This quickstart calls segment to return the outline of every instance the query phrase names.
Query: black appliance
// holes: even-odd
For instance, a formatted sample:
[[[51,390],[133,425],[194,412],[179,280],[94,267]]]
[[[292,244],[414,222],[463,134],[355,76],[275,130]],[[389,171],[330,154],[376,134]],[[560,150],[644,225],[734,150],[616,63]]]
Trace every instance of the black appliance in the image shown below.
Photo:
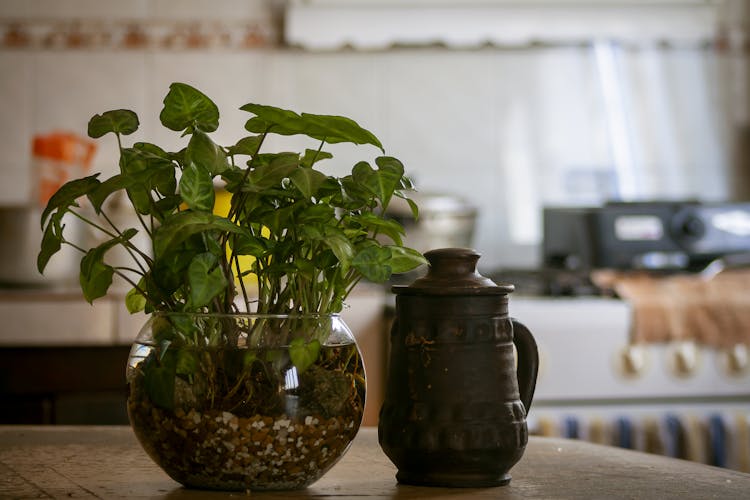
[[[701,271],[714,260],[737,254],[748,255],[750,251],[750,203],[703,203],[692,201],[655,201],[651,202],[613,202],[597,207],[546,207],[543,212],[543,235],[542,254],[544,268],[584,271],[599,269],[670,271]]]

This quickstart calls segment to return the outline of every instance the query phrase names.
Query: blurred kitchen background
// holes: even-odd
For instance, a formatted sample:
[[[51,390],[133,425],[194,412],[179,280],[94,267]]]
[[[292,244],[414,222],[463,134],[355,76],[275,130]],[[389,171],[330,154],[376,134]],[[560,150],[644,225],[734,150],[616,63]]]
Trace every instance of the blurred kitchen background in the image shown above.
[[[425,216],[410,230],[411,243],[423,250],[440,246],[472,246],[481,252],[480,271],[494,279],[517,283],[510,312],[528,325],[538,338],[542,359],[537,395],[529,420],[533,433],[581,438],[750,471],[750,299],[745,256],[750,247],[750,1],[423,0],[1,0],[0,5],[0,283],[0,423],[124,423],[124,361],[143,316],[130,317],[116,296],[87,305],[74,288],[76,268],[61,254],[50,277],[40,280],[34,269],[39,234],[33,210],[49,172],[117,171],[117,149],[112,136],[90,143],[85,137],[88,118],[107,109],[128,108],[139,114],[142,128],[130,138],[178,148],[179,138],[158,124],[161,101],[172,81],[191,83],[213,98],[223,114],[215,141],[230,145],[240,136],[246,115],[236,108],[247,102],[267,103],[306,112],[349,115],[380,138],[388,153],[401,159],[418,187]],[[377,424],[392,299],[385,288],[366,284],[354,294],[344,315],[365,353],[368,372],[367,426]],[[331,148],[339,174],[351,168],[352,148]],[[570,241],[549,231],[550,219],[568,213],[564,233],[576,236]],[[718,213],[733,229],[728,232],[710,225]],[[700,321],[687,313],[701,311]]]

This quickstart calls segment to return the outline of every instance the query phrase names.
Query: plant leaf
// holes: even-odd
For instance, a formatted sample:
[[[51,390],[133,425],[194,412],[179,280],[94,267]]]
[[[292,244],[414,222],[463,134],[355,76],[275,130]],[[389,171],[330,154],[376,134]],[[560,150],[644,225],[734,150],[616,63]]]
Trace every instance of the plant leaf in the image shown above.
[[[123,109],[118,109],[105,112],[100,115],[96,114],[89,120],[88,127],[88,135],[92,138],[99,138],[110,132],[118,134],[127,135],[131,134],[137,130],[139,126],[139,122],[137,114],[132,111]]]
[[[268,164],[261,164],[254,168],[248,177],[247,181],[241,188],[242,191],[249,192],[266,192],[271,189],[276,187],[280,188],[283,180],[288,177],[298,169],[299,165],[299,159],[297,153],[281,153],[274,156]]]
[[[375,159],[375,163],[379,167],[377,171],[377,194],[383,207],[387,207],[395,190],[401,186],[405,170],[403,165],[397,158],[386,156],[380,156]]]
[[[51,257],[61,249],[62,240],[61,229],[57,218],[53,218],[51,222],[47,226],[44,231],[40,247],[40,251],[37,257],[37,268],[40,273],[43,273]]]
[[[346,273],[354,256],[354,247],[344,232],[334,227],[328,226],[324,226],[323,241],[328,248],[333,252],[338,260],[341,264],[343,273]]]
[[[297,219],[297,222],[302,225],[313,224],[325,224],[331,222],[335,215],[335,208],[327,203],[320,203],[314,205],[308,206],[304,211],[300,213]]]
[[[160,121],[166,127],[175,131],[185,131],[190,134],[196,129],[206,132],[214,132],[219,126],[219,111],[215,103],[204,94],[190,85],[177,82],[170,85],[170,90],[163,100],[164,106],[160,114]]]
[[[180,191],[180,196],[190,209],[198,211],[209,212],[213,210],[215,199],[215,191],[210,173],[204,168],[194,163],[190,163],[184,170],[179,183]]]
[[[230,155],[240,155],[253,156],[257,154],[262,141],[262,136],[255,135],[257,136],[250,136],[241,138],[234,146],[227,148],[227,153]]]
[[[324,151],[320,151],[312,149],[306,149],[306,150],[300,161],[301,166],[308,168],[314,167],[312,166],[319,161],[333,158],[333,155],[331,153]]]
[[[144,365],[143,371],[144,375],[144,386],[149,397],[155,405],[165,409],[171,410],[174,406],[175,380],[176,368],[176,356],[173,349],[169,349],[168,346],[162,346],[162,355],[159,360],[155,357],[148,358],[148,361]]]
[[[154,253],[157,258],[163,256],[169,250],[175,247],[196,233],[213,230],[249,235],[246,229],[242,228],[226,218],[206,212],[182,211],[165,220],[163,224],[154,231],[153,237]]]
[[[391,219],[385,219],[372,213],[365,212],[359,215],[353,216],[351,218],[365,228],[369,232],[383,234],[387,236],[397,245],[402,245],[402,237],[405,233],[403,226],[395,220]]]
[[[392,270],[390,262],[391,258],[391,252],[390,248],[374,245],[370,245],[357,253],[352,261],[352,266],[367,279],[378,284],[385,281],[392,275]]]
[[[239,109],[257,115],[247,121],[245,127],[250,133],[264,133],[269,132],[281,135],[306,135],[312,138],[330,143],[350,142],[356,144],[371,144],[383,150],[382,144],[372,133],[359,126],[356,122],[346,117],[331,115],[320,115],[305,113],[299,115],[292,111],[271,106],[249,103]]]
[[[147,300],[136,287],[134,287],[126,293],[125,302],[126,307],[130,314],[133,314],[144,310],[146,306]]]
[[[246,122],[245,129],[252,133],[264,133],[271,132],[281,135],[295,135],[304,133],[300,116],[296,113],[292,111],[272,106],[249,103],[239,109],[245,111],[252,113],[257,116],[250,119]]]
[[[148,183],[151,189],[157,189],[164,196],[175,195],[177,184],[175,177],[175,165],[172,161],[177,161],[175,154],[166,152],[158,146],[150,143],[138,142],[133,145],[133,149],[139,152],[145,161],[148,169],[153,171],[153,175],[150,176]],[[181,158],[183,165],[185,158]]]
[[[137,212],[144,215],[151,213],[151,205],[152,199],[150,194],[149,177],[154,173],[148,169],[148,163],[138,150],[131,148],[123,148],[121,152],[119,166],[125,182],[125,186],[128,196]]]
[[[58,190],[49,200],[41,216],[41,227],[44,228],[48,218],[51,213],[56,210],[62,212],[67,211],[70,206],[76,205],[76,200],[80,197],[88,194],[98,187],[101,182],[97,179],[99,173],[93,175],[69,181],[58,189]]]
[[[297,187],[304,197],[309,200],[317,194],[318,190],[328,177],[324,174],[311,168],[297,168],[289,177],[295,187]]]
[[[331,115],[321,115],[302,113],[303,125],[304,129],[311,132],[304,132],[311,137],[331,143],[335,143],[348,142],[361,145],[366,144],[374,145],[382,151],[384,150],[382,145],[375,135],[360,126],[353,120],[347,117]]]
[[[419,252],[413,249],[406,247],[396,245],[388,247],[391,251],[390,265],[393,273],[404,273],[412,270],[422,265],[427,265],[428,262],[424,256]]]
[[[200,307],[206,305],[215,297],[225,289],[227,281],[215,255],[207,252],[195,256],[188,267],[188,280],[190,287],[190,302],[193,307]]]
[[[306,343],[303,338],[296,338],[291,341],[289,347],[289,353],[291,361],[299,373],[302,373],[308,369],[317,359],[319,355],[321,346],[318,340],[314,339]]]
[[[93,248],[84,257],[81,261],[80,272],[80,284],[85,300],[91,303],[97,298],[104,296],[107,292],[112,283],[114,270],[111,266],[104,264]]]
[[[114,272],[114,268],[103,262],[106,252],[115,246],[123,244],[137,234],[137,230],[130,228],[125,231],[119,236],[111,239],[89,250],[82,259],[80,265],[80,271],[79,280],[84,297],[90,304],[94,300],[105,295],[111,285]]]
[[[177,375],[191,375],[196,373],[198,368],[199,363],[196,351],[185,349],[179,349],[177,353],[175,371]]]
[[[260,257],[265,254],[266,248],[262,238],[258,238],[247,234],[236,234],[229,241],[233,254],[238,255],[251,255],[256,257]]]
[[[209,136],[200,130],[196,130],[192,135],[185,153],[185,160],[187,164],[192,162],[200,166],[213,175],[217,175],[222,173],[229,167],[226,155],[222,148],[217,145]]]
[[[117,174],[102,182],[94,189],[88,193],[88,198],[95,210],[97,214],[101,214],[101,208],[103,204],[110,195],[126,187],[127,183],[126,179],[121,174]]]
[[[401,184],[404,172],[403,164],[398,160],[394,158],[381,156],[376,159],[376,163],[379,168],[375,170],[370,165],[365,162],[360,162],[353,167],[352,174],[354,180],[359,183],[376,196],[383,208],[387,207],[394,192]]]

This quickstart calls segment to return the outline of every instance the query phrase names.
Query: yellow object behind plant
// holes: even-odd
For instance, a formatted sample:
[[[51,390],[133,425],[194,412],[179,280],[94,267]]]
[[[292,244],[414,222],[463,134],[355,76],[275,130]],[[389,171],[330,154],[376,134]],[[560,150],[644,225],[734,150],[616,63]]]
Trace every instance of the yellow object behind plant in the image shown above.
[[[225,190],[217,187],[215,198],[214,208],[213,210],[214,214],[226,217],[229,213],[231,201],[231,194]],[[244,270],[250,267],[255,258],[251,256],[240,256],[239,261],[240,267]],[[255,274],[245,275],[243,279],[246,286],[252,286],[255,291],[257,288],[257,278]],[[236,277],[236,281],[239,282],[240,277]]]

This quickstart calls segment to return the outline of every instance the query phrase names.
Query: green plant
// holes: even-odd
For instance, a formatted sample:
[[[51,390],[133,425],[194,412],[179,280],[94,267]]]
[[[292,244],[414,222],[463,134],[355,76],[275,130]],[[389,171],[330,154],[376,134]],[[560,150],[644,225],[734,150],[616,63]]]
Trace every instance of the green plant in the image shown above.
[[[333,155],[323,149],[325,145],[346,142],[384,149],[376,137],[346,117],[298,113],[270,106],[247,104],[240,109],[252,113],[244,128],[251,133],[230,146],[217,145],[209,135],[219,127],[219,109],[206,95],[185,83],[172,83],[159,118],[164,126],[188,138],[185,148],[171,153],[152,143],[138,142],[126,148],[121,140],[139,129],[138,116],[130,110],[112,110],[92,117],[87,132],[94,139],[113,132],[120,150],[119,173],[102,181],[97,174],[67,182],[51,198],[41,217],[43,237],[37,265],[41,273],[52,256],[66,244],[81,250],[80,285],[87,302],[106,295],[116,275],[132,285],[124,300],[130,312],[163,313],[154,315],[148,356],[142,359],[131,381],[131,397],[146,395],[150,403],[168,411],[183,406],[257,414],[278,406],[278,393],[270,391],[286,363],[311,374],[330,368],[348,378],[354,398],[363,384],[359,355],[343,355],[334,362],[321,353],[328,331],[314,315],[338,314],[351,290],[363,278],[379,283],[426,262],[420,253],[402,245],[403,226],[384,215],[392,197],[406,198],[412,186],[400,161],[390,156],[376,156],[373,166],[364,160],[355,164],[348,176],[334,177],[317,168]],[[103,234],[106,240],[92,248],[83,248],[65,237],[63,218],[70,213]],[[268,134],[307,136],[315,146],[302,152],[260,152]],[[118,227],[108,212],[106,201],[117,193],[125,193],[137,215],[138,227]],[[286,321],[231,321],[225,315],[246,312],[267,315],[289,315]],[[214,213],[217,184],[232,196],[227,216]],[[118,266],[107,263],[107,253],[120,246],[132,257],[132,265]],[[140,231],[146,234],[151,248],[139,248],[133,240]],[[238,340],[246,338],[246,352],[237,354]],[[278,336],[269,349],[267,335]],[[416,218],[418,208],[409,200]]]
[[[387,155],[374,158],[375,167],[363,160],[352,167],[351,174],[338,178],[318,170],[318,163],[333,156],[322,148],[327,144],[346,142],[383,148],[377,137],[346,117],[299,113],[270,106],[249,103],[239,108],[252,114],[244,128],[252,134],[227,147],[216,144],[209,135],[219,127],[219,109],[206,95],[185,83],[172,83],[159,118],[164,126],[189,138],[186,148],[171,153],[154,144],[139,142],[125,148],[121,138],[136,131],[140,123],[135,112],[115,109],[93,117],[88,124],[88,135],[95,139],[114,132],[120,151],[119,173],[101,182],[97,174],[68,182],[50,199],[41,219],[44,235],[37,263],[40,273],[63,244],[75,245],[82,253],[80,283],[84,296],[90,302],[106,294],[116,274],[133,285],[125,300],[129,310],[225,313],[243,311],[278,314],[339,313],[347,296],[362,277],[379,283],[426,262],[421,254],[402,245],[403,227],[383,214],[393,196],[405,198],[412,186],[400,161]],[[69,212],[103,233],[108,239],[92,249],[81,248],[64,237],[63,216]],[[106,214],[105,201],[118,191],[125,191],[140,221],[140,227],[118,228]],[[268,134],[307,136],[317,143],[303,152],[261,153],[261,148]],[[231,209],[226,217],[213,213],[217,181],[231,194]],[[132,256],[133,266],[120,268],[106,263],[105,254],[120,245]],[[145,231],[153,245],[150,249],[138,248],[131,240],[140,231]],[[98,218],[90,217],[77,201],[85,195]],[[253,274],[257,283],[257,298],[248,292],[244,282]],[[241,255],[254,258],[245,269],[240,262]],[[382,237],[390,238],[391,244],[381,244]],[[416,218],[418,208],[409,200]]]

